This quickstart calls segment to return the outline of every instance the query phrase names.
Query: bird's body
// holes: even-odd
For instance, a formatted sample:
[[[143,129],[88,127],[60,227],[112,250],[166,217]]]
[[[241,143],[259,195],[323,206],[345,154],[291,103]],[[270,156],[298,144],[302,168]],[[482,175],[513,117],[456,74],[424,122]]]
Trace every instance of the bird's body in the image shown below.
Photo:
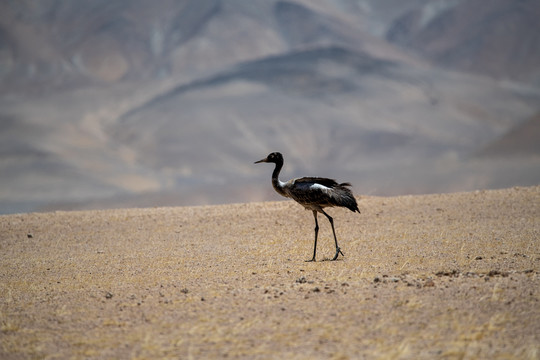
[[[332,217],[327,214],[323,209],[326,207],[338,206],[347,208],[354,212],[360,213],[354,196],[349,188],[350,183],[338,183],[332,179],[317,177],[307,177],[292,179],[286,182],[279,181],[279,174],[283,165],[283,157],[280,152],[270,153],[266,158],[255,163],[266,162],[275,163],[276,165],[272,175],[272,184],[274,188],[280,195],[291,198],[309,210],[312,210],[315,220],[315,243],[313,257],[310,261],[315,261],[318,230],[317,212],[325,215],[331,223],[336,247],[336,253],[333,259],[335,261],[340,253],[343,255],[337,243]]]
[[[290,197],[309,210],[318,210],[321,208],[337,206],[347,207],[352,211],[357,211],[357,205],[352,192],[348,189],[349,183],[343,183],[339,184],[333,179],[313,177],[304,177],[291,180],[285,183],[283,188],[287,197]]]

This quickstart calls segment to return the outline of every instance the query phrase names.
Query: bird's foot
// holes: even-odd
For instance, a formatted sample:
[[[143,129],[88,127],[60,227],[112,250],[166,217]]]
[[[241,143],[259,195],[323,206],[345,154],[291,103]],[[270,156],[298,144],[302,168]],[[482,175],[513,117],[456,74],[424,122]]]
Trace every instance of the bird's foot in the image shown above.
[[[333,261],[337,260],[339,254],[341,254],[343,257],[344,255],[339,247],[336,248],[336,253],[333,259],[331,260]]]

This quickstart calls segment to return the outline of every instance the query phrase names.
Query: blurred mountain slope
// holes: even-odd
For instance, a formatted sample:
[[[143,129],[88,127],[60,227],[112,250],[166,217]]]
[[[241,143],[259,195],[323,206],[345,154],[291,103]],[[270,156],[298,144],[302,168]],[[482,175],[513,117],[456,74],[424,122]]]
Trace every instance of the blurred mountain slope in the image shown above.
[[[481,0],[469,0],[467,1],[435,1],[425,6],[413,9],[397,19],[387,33],[387,38],[392,42],[424,55],[438,65],[457,70],[484,74],[495,78],[506,79],[510,78],[525,81],[540,81],[540,21],[540,4],[534,0],[513,1],[509,0],[495,0],[488,3]]]
[[[423,34],[433,27],[470,26],[474,23],[492,25],[493,10],[511,8],[510,2],[496,1],[490,11],[480,9],[474,0],[442,2],[419,1],[290,1],[256,0],[251,1],[93,0],[78,4],[65,0],[0,2],[0,213],[41,209],[196,204],[276,199],[269,184],[270,169],[251,164],[271,151],[282,151],[285,157],[284,177],[311,175],[336,177],[353,183],[358,193],[389,194],[466,190],[474,188],[537,184],[540,172],[530,170],[538,161],[534,152],[525,151],[510,163],[488,154],[479,158],[474,155],[522,126],[539,111],[540,89],[533,79],[540,66],[525,66],[519,53],[512,62],[511,43],[505,41],[496,50],[506,55],[504,64],[482,72],[478,65],[462,68],[459,57],[476,64],[484,57],[447,48],[456,61],[451,63],[420,46],[419,38],[456,37],[444,44],[469,43],[475,34],[465,31],[442,31],[429,36]],[[511,20],[525,8],[531,13],[537,8],[525,0],[508,13]],[[539,48],[530,34],[526,39],[532,55]],[[526,132],[517,132],[510,148],[517,146]],[[423,13],[423,26],[403,19],[416,18]],[[469,21],[460,19],[469,5]],[[513,176],[503,176],[510,168]],[[518,43],[517,34],[509,36]]]

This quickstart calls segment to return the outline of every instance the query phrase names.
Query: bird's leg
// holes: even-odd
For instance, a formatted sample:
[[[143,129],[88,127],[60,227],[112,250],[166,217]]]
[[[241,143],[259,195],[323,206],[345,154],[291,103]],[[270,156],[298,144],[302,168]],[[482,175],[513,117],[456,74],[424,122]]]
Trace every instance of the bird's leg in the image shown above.
[[[344,255],[338,245],[337,238],[335,232],[334,226],[333,219],[332,217],[322,210],[321,211],[328,219],[331,225],[335,242],[336,250],[336,252],[334,258],[331,260],[335,260],[337,259],[339,254],[341,254],[343,257]]]
[[[315,221],[315,227],[314,231],[315,231],[314,249],[313,256],[311,260],[307,260],[307,262],[312,262],[316,261],[316,251],[318,232],[319,228],[318,224],[317,215],[317,211],[313,210],[313,213]]]

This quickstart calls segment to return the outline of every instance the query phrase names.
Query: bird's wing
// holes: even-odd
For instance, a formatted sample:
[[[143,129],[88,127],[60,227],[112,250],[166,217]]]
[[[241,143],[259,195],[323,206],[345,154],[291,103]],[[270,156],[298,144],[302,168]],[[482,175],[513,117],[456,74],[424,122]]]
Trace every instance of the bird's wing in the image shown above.
[[[336,205],[335,201],[333,198],[332,189],[339,184],[333,179],[309,177],[295,179],[289,183],[288,191],[291,198],[304,205],[310,205],[331,206]]]
[[[339,184],[333,179],[317,177],[302,177],[304,178],[299,178],[294,180],[295,184],[301,184],[305,183],[314,184],[319,184],[329,188],[332,188]]]
[[[352,185],[345,183],[338,184],[334,179],[311,177],[306,177],[297,179],[290,180],[285,187],[289,197],[293,199],[309,209],[315,210],[329,206],[342,206],[354,211],[360,212],[353,194],[347,187]]]

